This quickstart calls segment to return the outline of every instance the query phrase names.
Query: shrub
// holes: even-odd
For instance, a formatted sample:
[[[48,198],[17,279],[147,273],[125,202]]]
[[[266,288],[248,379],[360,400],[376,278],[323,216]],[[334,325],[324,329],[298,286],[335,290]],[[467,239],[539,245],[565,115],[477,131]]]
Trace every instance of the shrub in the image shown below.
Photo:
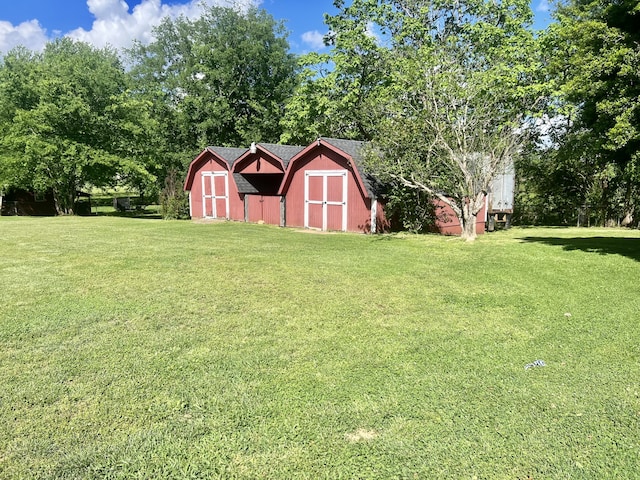
[[[189,211],[188,198],[187,194],[183,191],[179,175],[176,169],[170,169],[165,179],[165,185],[160,195],[161,212],[163,219],[184,219],[189,218]]]

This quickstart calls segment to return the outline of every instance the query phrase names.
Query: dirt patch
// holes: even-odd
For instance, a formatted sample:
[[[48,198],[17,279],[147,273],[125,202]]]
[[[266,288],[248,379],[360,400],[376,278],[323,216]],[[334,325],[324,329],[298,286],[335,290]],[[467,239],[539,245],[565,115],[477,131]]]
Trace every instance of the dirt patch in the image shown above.
[[[373,440],[378,437],[378,433],[375,430],[359,429],[352,433],[346,433],[345,438],[348,442],[352,443],[363,442],[367,442]]]

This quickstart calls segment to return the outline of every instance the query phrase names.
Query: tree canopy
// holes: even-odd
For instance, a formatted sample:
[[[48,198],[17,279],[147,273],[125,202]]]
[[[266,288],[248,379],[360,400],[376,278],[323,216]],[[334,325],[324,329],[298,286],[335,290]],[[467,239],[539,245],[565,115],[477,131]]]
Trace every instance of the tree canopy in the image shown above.
[[[542,145],[541,153],[522,165],[526,175],[528,195],[556,199],[546,214],[554,221],[561,221],[579,209],[595,211],[594,221],[600,224],[626,222],[639,215],[640,175],[640,31],[637,26],[640,22],[640,1],[624,0],[614,2],[571,0],[560,3],[554,14],[556,20],[540,37],[544,64],[542,82],[546,98],[545,113],[553,121],[548,124],[546,143]]]
[[[263,9],[251,8],[245,13],[228,7],[209,6],[199,18],[192,20],[182,17],[175,20],[168,18],[155,30],[155,40],[148,45],[139,44],[129,51],[132,64],[132,75],[140,92],[156,104],[156,114],[168,134],[173,149],[191,152],[212,144],[229,146],[248,145],[254,141],[277,141],[281,133],[280,120],[286,99],[290,96],[295,85],[297,64],[295,56],[290,53],[284,27]]]
[[[341,1],[335,2],[341,13],[326,20],[332,32],[326,39],[334,48],[329,56],[315,58],[330,64],[325,75],[308,76],[298,90],[298,96],[288,106],[290,115],[308,120],[289,134],[293,138],[303,138],[315,133],[344,136],[372,141],[373,148],[369,157],[369,168],[382,179],[395,184],[397,189],[407,188],[421,190],[451,206],[464,227],[464,237],[475,238],[475,218],[484,204],[484,196],[494,175],[519,153],[523,119],[531,92],[527,87],[532,69],[533,34],[530,29],[531,15],[528,2],[521,0],[494,2],[471,0],[452,3],[437,1],[381,1],[355,0],[347,6]]]
[[[435,198],[451,206],[464,227],[464,237],[474,238],[475,222],[493,177],[515,160],[518,179],[517,213],[522,222],[570,223],[585,214],[599,224],[637,224],[640,216],[640,36],[637,26],[640,15],[640,0],[564,0],[557,3],[553,22],[543,32],[533,32],[529,0],[351,0],[334,0],[339,13],[325,18],[329,31],[325,38],[330,53],[299,56],[290,53],[284,24],[255,6],[246,10],[204,5],[200,18],[164,19],[150,45],[136,44],[121,61],[116,52],[65,39],[53,40],[41,54],[17,47],[0,62],[0,188],[7,185],[55,193],[59,213],[72,212],[75,193],[82,188],[126,183],[142,191],[153,184],[158,192],[169,177],[178,179],[194,155],[207,145],[246,146],[255,141],[307,144],[320,135],[370,141],[365,166],[390,187],[387,207],[401,205],[407,224],[419,225],[425,205]]]
[[[116,180],[138,182],[151,180],[146,164],[149,154],[146,142],[153,127],[145,104],[132,98],[129,92],[128,79],[116,53],[109,49],[96,49],[84,43],[64,38],[48,44],[43,53],[38,54],[19,48],[6,55],[0,67],[0,124],[3,134],[0,138],[0,183],[42,192],[53,191],[58,213],[73,213],[74,201],[77,191],[89,185],[102,186],[114,184]]]
[[[7,54],[0,65],[0,185],[19,187],[37,191],[53,190],[59,213],[72,213],[75,193],[82,188],[126,184],[142,192],[152,186],[156,192],[162,189],[170,173],[182,175],[195,153],[208,145],[249,145],[252,141],[276,142],[282,133],[280,122],[285,103],[297,81],[297,60],[290,52],[283,26],[262,9],[252,8],[244,12],[231,7],[203,6],[203,15],[193,20],[182,17],[174,20],[167,18],[155,31],[155,39],[148,45],[138,44],[126,53],[126,64],[113,49],[99,49],[65,38],[52,41],[41,54],[19,48]]]

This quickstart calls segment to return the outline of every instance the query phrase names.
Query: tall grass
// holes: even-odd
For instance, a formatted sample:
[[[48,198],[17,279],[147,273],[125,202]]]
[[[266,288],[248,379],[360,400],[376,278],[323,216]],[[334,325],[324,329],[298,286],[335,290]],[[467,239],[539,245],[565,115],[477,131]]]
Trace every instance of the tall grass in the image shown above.
[[[626,230],[518,229],[486,235],[471,245],[445,236],[310,234],[289,229],[233,223],[201,223],[96,217],[88,218],[0,218],[0,478],[634,478],[640,470],[640,232]],[[543,360],[547,366],[524,368],[535,360]]]

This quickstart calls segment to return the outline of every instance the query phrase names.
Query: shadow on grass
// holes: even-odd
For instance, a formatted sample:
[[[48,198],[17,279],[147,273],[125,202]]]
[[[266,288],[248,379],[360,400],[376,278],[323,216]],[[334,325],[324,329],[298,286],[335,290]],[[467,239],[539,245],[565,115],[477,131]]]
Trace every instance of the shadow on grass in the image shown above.
[[[121,212],[116,211],[112,212],[99,212],[93,215],[101,216],[116,217],[139,219],[162,219],[162,215],[158,213],[154,212],[153,213],[142,211],[137,211]]]
[[[554,246],[559,246],[568,251],[580,250],[585,252],[594,253],[602,255],[615,254],[625,256],[636,261],[640,261],[640,238],[620,237],[574,237],[570,238],[554,237],[538,237],[531,236],[522,238],[523,241],[541,243]]]

